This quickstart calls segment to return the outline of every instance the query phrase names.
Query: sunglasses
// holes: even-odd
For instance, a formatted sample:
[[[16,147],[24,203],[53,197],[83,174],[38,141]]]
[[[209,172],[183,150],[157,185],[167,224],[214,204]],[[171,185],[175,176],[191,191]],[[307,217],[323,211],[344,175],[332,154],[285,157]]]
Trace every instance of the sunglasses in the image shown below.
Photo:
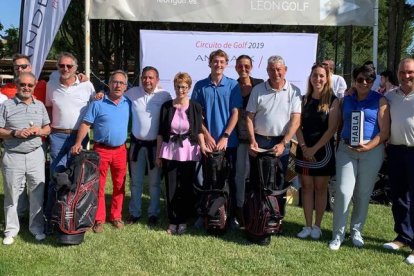
[[[70,70],[71,69],[76,65],[68,64],[58,64],[58,66],[60,69],[64,69],[65,67],[69,69]]]
[[[19,83],[19,86],[22,88],[27,87],[32,88],[36,85],[29,83]]]
[[[364,83],[364,81],[368,84],[370,84],[374,82],[374,79],[370,78],[368,78],[358,77],[356,80],[357,83],[362,84]]]
[[[28,64],[22,64],[20,65],[15,65],[13,66],[15,70],[18,70],[20,68],[25,69],[30,65]]]
[[[237,65],[238,70],[239,69],[243,69],[243,68],[247,70],[251,69],[251,66],[250,65],[246,65],[241,64]]]

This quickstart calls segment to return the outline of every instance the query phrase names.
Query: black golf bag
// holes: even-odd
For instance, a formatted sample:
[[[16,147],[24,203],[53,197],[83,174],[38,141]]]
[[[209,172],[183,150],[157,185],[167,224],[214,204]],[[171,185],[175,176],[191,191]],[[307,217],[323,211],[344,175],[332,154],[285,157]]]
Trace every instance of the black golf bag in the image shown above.
[[[72,161],[70,166],[62,173],[58,173],[53,176],[56,182],[57,199],[53,209],[52,221],[58,228],[58,241],[63,244],[74,245],[82,243],[84,238],[84,233],[93,226],[97,209],[98,202],[99,182],[99,170],[98,170],[100,159],[99,155],[95,152],[91,151],[82,151],[79,155],[75,156]]]
[[[377,176],[377,178],[373,191],[371,195],[370,202],[372,204],[378,204],[389,205],[391,202],[391,194],[387,172],[388,171],[387,160],[388,159],[385,159]]]
[[[210,233],[216,235],[222,234],[226,231],[227,227],[228,209],[230,205],[229,202],[229,188],[228,184],[229,168],[229,164],[225,156],[225,152],[220,151],[211,153],[207,157],[203,157],[201,162],[203,170],[203,182],[202,186],[195,184],[195,187],[199,196],[199,202],[197,211],[199,215],[203,220],[204,228]]]
[[[283,194],[286,190],[281,161],[272,153],[259,153],[256,157],[251,157],[251,165],[250,186],[247,190],[244,208],[245,232],[248,239],[255,243],[266,244],[270,243],[270,235],[279,233],[282,216],[279,210],[279,206],[277,196]],[[268,242],[263,243],[264,239]]]

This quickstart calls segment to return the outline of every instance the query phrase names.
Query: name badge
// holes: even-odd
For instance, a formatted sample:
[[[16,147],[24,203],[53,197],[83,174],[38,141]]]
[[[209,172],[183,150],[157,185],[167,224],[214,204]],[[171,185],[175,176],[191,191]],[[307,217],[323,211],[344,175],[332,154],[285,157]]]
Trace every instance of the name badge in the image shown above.
[[[352,111],[351,114],[351,132],[350,145],[353,146],[357,146],[363,142],[363,136],[364,130],[363,132],[364,122],[364,112],[362,111]]]

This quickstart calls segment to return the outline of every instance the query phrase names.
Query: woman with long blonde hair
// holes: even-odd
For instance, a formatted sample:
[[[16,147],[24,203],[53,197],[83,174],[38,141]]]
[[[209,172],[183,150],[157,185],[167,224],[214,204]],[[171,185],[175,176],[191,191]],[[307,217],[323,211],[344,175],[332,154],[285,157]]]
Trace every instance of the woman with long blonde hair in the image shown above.
[[[333,92],[329,68],[319,63],[312,67],[308,83],[308,91],[304,98],[301,116],[301,124],[296,134],[299,146],[297,150],[296,170],[300,177],[302,188],[303,207],[306,225],[297,235],[300,238],[305,238],[309,236],[314,239],[319,239],[321,236],[321,223],[327,203],[327,193],[329,178],[335,174],[334,135],[338,127],[339,111],[339,102]],[[313,226],[313,211],[315,208],[315,222]]]

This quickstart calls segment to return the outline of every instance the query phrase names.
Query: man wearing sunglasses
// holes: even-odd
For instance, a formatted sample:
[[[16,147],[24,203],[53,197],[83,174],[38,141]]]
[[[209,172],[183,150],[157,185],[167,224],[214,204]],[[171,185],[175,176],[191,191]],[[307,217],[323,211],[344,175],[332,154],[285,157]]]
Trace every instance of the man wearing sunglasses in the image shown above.
[[[12,56],[13,66],[13,72],[15,78],[19,76],[21,72],[32,72],[32,67],[29,56],[22,54],[17,53]],[[47,82],[44,80],[38,80],[33,94],[35,98],[45,104],[46,86]],[[17,92],[17,88],[15,83],[7,83],[4,87],[0,88],[1,93],[9,98],[13,98]],[[89,80],[85,75],[81,73],[77,75],[80,81],[83,82]],[[58,71],[53,71],[51,75],[50,74],[50,79],[58,78],[59,76]]]
[[[30,212],[29,223],[29,229],[38,241],[45,239],[44,230],[43,207],[45,176],[45,157],[42,145],[41,136],[49,135],[50,129],[49,125],[50,121],[46,109],[42,103],[34,98],[33,94],[36,83],[35,76],[29,72],[23,72],[17,77],[16,84],[18,88],[15,97],[4,102],[0,109],[0,137],[3,141],[5,151],[2,160],[2,168],[4,179],[3,183],[4,187],[5,235],[3,242],[4,245],[10,245],[14,243],[14,239],[17,235],[20,229],[17,207],[22,183],[26,183],[29,199]]]
[[[13,64],[13,70],[15,78],[19,76],[23,72],[31,72],[32,68],[29,57],[23,54],[14,54],[12,58]],[[45,99],[46,87],[46,81],[42,80],[39,80],[34,90],[33,96],[37,99],[44,103]],[[2,94],[6,95],[9,99],[14,97],[17,91],[16,83],[8,83],[0,90]]]
[[[51,133],[49,137],[51,162],[50,169],[51,175],[57,172],[63,172],[69,164],[71,155],[70,148],[74,145],[79,126],[89,104],[93,99],[95,95],[94,87],[90,81],[81,82],[76,74],[78,65],[77,60],[71,53],[64,52],[59,55],[57,62],[57,66],[59,74],[59,78],[50,79],[47,85],[45,104],[51,119]],[[48,198],[45,213],[46,219],[50,219],[55,200],[53,191],[55,184],[52,178],[48,188]],[[87,135],[81,144],[85,147],[88,141]]]

